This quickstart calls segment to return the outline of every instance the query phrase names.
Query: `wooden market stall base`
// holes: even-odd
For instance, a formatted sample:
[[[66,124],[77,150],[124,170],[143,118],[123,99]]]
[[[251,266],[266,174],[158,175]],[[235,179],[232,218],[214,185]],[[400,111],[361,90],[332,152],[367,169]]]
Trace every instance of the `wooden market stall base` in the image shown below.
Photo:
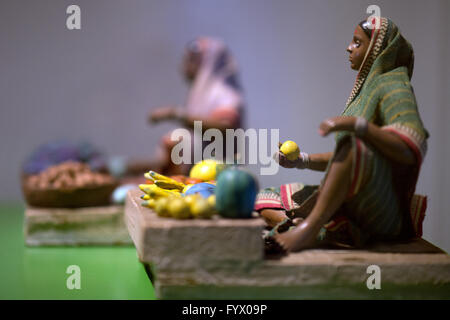
[[[127,196],[125,211],[126,223],[131,237],[136,247],[140,261],[146,266],[155,288],[157,297],[161,299],[406,299],[450,299],[450,257],[444,252],[423,239],[417,239],[408,242],[391,244],[378,244],[364,250],[334,250],[316,249],[293,253],[275,260],[264,258],[264,244],[261,236],[264,225],[263,219],[224,219],[219,217],[209,220],[180,220],[158,217],[155,212],[140,205],[140,190],[131,190]],[[374,271],[368,266],[379,266],[380,289],[373,288]]]
[[[28,246],[76,246],[99,245],[128,245],[132,244],[124,220],[124,206],[106,206],[104,207],[92,207],[72,209],[56,208],[41,208],[27,207],[25,211],[25,223],[24,227],[25,241]]]

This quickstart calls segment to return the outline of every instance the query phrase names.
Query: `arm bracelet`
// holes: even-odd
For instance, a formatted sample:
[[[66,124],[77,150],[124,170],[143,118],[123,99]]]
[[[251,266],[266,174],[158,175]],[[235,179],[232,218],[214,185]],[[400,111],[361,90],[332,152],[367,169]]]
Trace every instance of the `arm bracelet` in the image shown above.
[[[368,122],[365,118],[361,117],[357,117],[354,128],[355,132],[355,135],[360,138],[364,137],[366,134],[368,130]]]

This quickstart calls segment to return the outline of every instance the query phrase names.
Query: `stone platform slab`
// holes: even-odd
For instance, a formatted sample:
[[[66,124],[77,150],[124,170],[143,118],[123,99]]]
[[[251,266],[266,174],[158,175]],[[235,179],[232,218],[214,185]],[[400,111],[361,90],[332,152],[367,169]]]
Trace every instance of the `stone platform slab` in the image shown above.
[[[107,206],[105,207],[92,207],[72,209],[58,208],[41,208],[27,207],[25,211],[25,223],[24,227],[25,241],[28,246],[73,246],[96,245],[128,245],[132,244],[124,220],[124,206]]]
[[[293,253],[277,259],[266,259],[263,254],[263,242],[261,234],[264,224],[261,218],[238,220],[217,218],[212,220],[177,220],[166,218],[159,218],[151,209],[141,207],[139,197],[142,193],[138,190],[133,190],[128,193],[125,211],[127,225],[138,252],[139,259],[145,264],[156,291],[158,298],[163,299],[425,299],[450,299],[450,257],[443,251],[422,239],[401,243],[388,243],[376,244],[365,250],[334,250],[316,249]],[[368,289],[367,280],[373,274],[367,270],[370,265],[378,265],[380,272],[380,289]]]
[[[342,250],[308,250],[298,253],[293,253],[279,260],[268,260],[244,270],[235,268],[231,265],[211,267],[185,272],[168,272],[155,270],[154,266],[149,266],[154,278],[154,284],[158,297],[162,299],[450,299],[450,258],[445,254],[404,254],[361,252],[342,252]],[[372,264],[380,267],[380,289],[368,289],[367,280],[373,274],[367,270]]]
[[[130,235],[137,249],[138,255],[142,262],[157,265],[159,270],[193,270],[210,264],[217,265],[231,263],[241,265],[262,261],[264,249],[261,234],[265,223],[259,219],[228,219],[220,218],[216,215],[213,219],[197,219],[179,220],[171,218],[162,218],[157,216],[155,212],[142,206],[140,197],[143,193],[139,190],[129,190],[125,206],[125,212],[126,221]]]

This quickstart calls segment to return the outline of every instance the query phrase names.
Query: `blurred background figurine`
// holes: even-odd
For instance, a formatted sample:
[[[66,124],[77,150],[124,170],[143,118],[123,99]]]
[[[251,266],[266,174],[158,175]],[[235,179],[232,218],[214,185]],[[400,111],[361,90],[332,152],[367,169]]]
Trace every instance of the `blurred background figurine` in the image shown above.
[[[188,43],[183,59],[182,72],[190,88],[186,103],[181,107],[172,106],[157,108],[150,113],[149,122],[153,124],[172,120],[177,122],[192,133],[194,126],[194,121],[201,121],[203,131],[214,127],[224,133],[226,129],[236,129],[242,126],[244,105],[242,91],[239,81],[236,63],[223,42],[219,40],[207,37],[200,37]],[[188,175],[193,162],[187,164],[175,165],[171,159],[171,150],[179,141],[171,141],[171,131],[162,138],[157,151],[157,159],[136,159],[120,156],[105,156],[88,144],[73,145],[67,142],[51,143],[40,148],[33,153],[24,165],[24,173],[29,174],[36,174],[50,166],[59,164],[65,161],[80,161],[88,164],[94,170],[110,174],[118,182],[119,186],[113,195],[113,202],[118,203],[123,203],[128,190],[136,187],[137,184],[145,183],[144,173],[153,170],[166,175]],[[227,146],[224,139],[223,147]],[[200,146],[205,145],[200,141]],[[191,144],[193,139],[191,134]]]
[[[420,237],[422,233],[422,224],[426,207],[426,197],[414,195],[420,168],[426,152],[428,134],[424,127],[418,111],[415,96],[410,81],[413,73],[414,55],[410,43],[403,37],[394,23],[386,18],[380,18],[379,28],[372,28],[367,21],[363,21],[357,26],[350,44],[347,49],[352,69],[359,71],[350,96],[340,117],[328,118],[320,124],[319,133],[324,136],[336,131],[336,148],[334,153],[310,154],[303,153],[291,162],[280,152],[277,157],[283,167],[324,171],[326,175],[317,191],[311,192],[311,188],[305,188],[300,184],[291,184],[265,190],[258,195],[256,208],[271,226],[289,225],[288,232],[273,232],[275,240],[288,251],[295,251],[314,246],[324,240],[351,246],[359,247],[371,240],[393,240]],[[297,215],[305,206],[305,199],[312,210],[307,214]],[[296,216],[298,223],[292,221]]]
[[[230,52],[222,41],[208,37],[200,37],[188,43],[183,59],[182,72],[190,88],[186,103],[180,107],[173,106],[161,107],[151,111],[149,121],[154,124],[164,121],[176,121],[182,126],[193,132],[194,121],[202,121],[202,131],[212,128],[218,129],[224,133],[226,129],[236,129],[242,127],[244,103],[242,89],[239,82],[237,66]],[[175,165],[171,160],[171,149],[179,142],[170,140],[171,131],[162,138],[159,148],[158,158],[152,169],[167,175],[188,174],[190,165]],[[225,138],[224,140],[224,155],[225,153]]]

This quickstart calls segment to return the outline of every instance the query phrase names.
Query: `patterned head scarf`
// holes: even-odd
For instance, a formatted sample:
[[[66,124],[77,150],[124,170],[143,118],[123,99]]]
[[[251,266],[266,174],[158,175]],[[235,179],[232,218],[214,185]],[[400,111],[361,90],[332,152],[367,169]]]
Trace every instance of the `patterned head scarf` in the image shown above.
[[[220,40],[208,37],[200,37],[190,42],[187,47],[187,51],[199,54],[201,58],[200,67],[190,91],[187,102],[187,108],[191,114],[204,115],[220,105],[242,105],[242,91],[238,79],[238,70],[235,61],[223,42]]]
[[[388,18],[380,17],[379,28],[376,28],[375,23],[370,36],[370,43],[362,63],[352,90],[350,96],[347,101],[346,107],[351,103],[358,94],[365,83],[369,83],[373,80],[375,75],[379,75],[390,71],[401,66],[407,66],[410,80],[413,72],[414,60],[414,54],[411,44],[401,35],[397,26]],[[367,35],[365,26],[361,26]]]

